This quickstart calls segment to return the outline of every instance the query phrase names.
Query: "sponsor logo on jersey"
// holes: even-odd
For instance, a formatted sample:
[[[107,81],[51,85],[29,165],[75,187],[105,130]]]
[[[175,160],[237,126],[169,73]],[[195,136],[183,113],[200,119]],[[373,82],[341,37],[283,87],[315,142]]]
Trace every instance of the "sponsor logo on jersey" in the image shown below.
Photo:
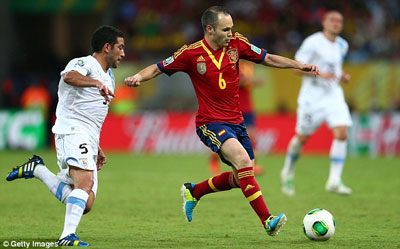
[[[199,56],[197,59],[197,62],[204,62],[205,60],[203,56]]]
[[[261,54],[261,49],[256,46],[252,45],[251,46],[251,51],[252,49],[255,53],[260,54]]]
[[[206,72],[207,71],[206,64],[205,62],[199,62],[201,63],[197,63],[197,69],[198,73],[201,73],[199,74],[204,75]]]
[[[220,136],[221,136],[226,133],[226,130],[225,129],[221,130],[218,134]]]
[[[163,61],[163,66],[165,67],[173,62],[174,62],[174,58],[175,57],[171,56],[170,57],[164,60]]]
[[[236,64],[238,60],[238,56],[237,49],[233,48],[235,49],[231,49],[227,51],[227,52],[229,59],[230,63]]]

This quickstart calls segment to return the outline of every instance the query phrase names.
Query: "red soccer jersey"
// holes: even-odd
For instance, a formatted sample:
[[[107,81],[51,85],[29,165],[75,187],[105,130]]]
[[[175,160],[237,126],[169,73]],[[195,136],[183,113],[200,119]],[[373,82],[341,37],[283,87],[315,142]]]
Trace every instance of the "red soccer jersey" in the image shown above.
[[[199,106],[196,118],[196,128],[204,124],[217,122],[239,124],[244,121],[239,106],[239,71],[238,63],[239,59],[243,59],[259,63],[263,61],[266,55],[266,51],[251,44],[245,37],[236,32],[231,39],[228,46],[214,51],[204,39],[188,46],[184,46],[174,53],[174,55],[156,64],[161,71],[169,75],[179,71],[187,72],[190,77],[194,87],[198,100]]]

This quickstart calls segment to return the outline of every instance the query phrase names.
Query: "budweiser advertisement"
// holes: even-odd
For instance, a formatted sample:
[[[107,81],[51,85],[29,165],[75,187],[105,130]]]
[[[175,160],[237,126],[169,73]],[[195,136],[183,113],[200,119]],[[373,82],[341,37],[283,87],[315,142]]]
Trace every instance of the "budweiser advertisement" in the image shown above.
[[[187,154],[204,153],[208,150],[199,139],[195,131],[195,115],[191,113],[148,112],[131,116],[123,116],[109,115],[103,127],[101,138],[101,145],[103,149],[140,153],[153,153],[157,154],[164,153]],[[349,131],[349,153],[374,156],[381,155],[394,156],[400,154],[400,114],[392,113],[390,114],[375,114],[361,115],[353,114],[354,125]],[[294,114],[284,115],[276,114],[272,115],[258,115],[256,122],[256,135],[253,139],[253,143],[258,153],[262,154],[275,153],[282,154],[286,152],[287,145],[294,134],[296,118]],[[303,149],[303,153],[314,154],[328,154],[333,136],[326,125],[322,125],[311,137]]]

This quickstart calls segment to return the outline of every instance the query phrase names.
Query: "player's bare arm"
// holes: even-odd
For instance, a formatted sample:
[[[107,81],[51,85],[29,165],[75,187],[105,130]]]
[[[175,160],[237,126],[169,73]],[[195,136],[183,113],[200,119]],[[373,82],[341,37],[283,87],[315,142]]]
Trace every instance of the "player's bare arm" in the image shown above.
[[[76,71],[71,71],[66,74],[64,78],[64,82],[70,85],[77,87],[96,87],[98,88],[101,95],[108,101],[110,101],[109,97],[107,96],[114,96],[114,93],[109,89],[101,82],[99,81],[83,75]]]
[[[268,54],[265,57],[264,61],[262,63],[263,65],[272,67],[281,68],[292,68],[300,70],[300,71],[309,72],[316,76],[317,75],[319,75],[319,69],[317,66],[309,64],[304,64],[300,62],[284,57],[278,55]]]
[[[142,70],[138,73],[132,76],[125,78],[124,83],[125,81],[125,84],[131,87],[136,87],[140,85],[140,83],[151,79],[161,74],[162,73],[156,64],[153,64],[149,66]]]

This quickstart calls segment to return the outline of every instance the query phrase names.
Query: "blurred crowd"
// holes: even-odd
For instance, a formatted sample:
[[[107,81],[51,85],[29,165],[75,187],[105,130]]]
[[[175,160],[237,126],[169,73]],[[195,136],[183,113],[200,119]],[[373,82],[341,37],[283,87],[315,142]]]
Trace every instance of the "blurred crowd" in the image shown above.
[[[192,43],[202,38],[202,31],[200,20],[202,12],[211,5],[222,4],[232,14],[234,21],[234,29],[248,37],[251,42],[261,47],[266,47],[270,52],[292,57],[304,38],[314,32],[320,29],[320,21],[326,11],[334,8],[342,12],[345,20],[344,25],[343,37],[350,42],[350,51],[347,60],[354,63],[364,62],[373,59],[400,59],[400,2],[396,0],[354,0],[350,1],[342,0],[335,1],[325,0],[270,0],[248,1],[239,0],[213,1],[174,0],[166,2],[161,0],[125,0],[119,5],[115,19],[116,24],[126,31],[130,38],[129,54],[141,58],[161,52],[174,50],[183,44]]]
[[[167,56],[184,44],[189,44],[200,40],[203,35],[200,18],[205,9],[213,5],[223,5],[232,14],[234,21],[234,30],[244,34],[253,44],[266,48],[269,52],[291,57],[305,37],[320,29],[320,21],[326,10],[335,9],[343,13],[345,21],[343,36],[350,42],[350,49],[347,60],[351,63],[360,63],[372,60],[399,61],[400,57],[400,2],[396,0],[302,0],[261,0],[257,1],[229,0],[219,1],[205,0],[201,1],[189,0],[133,0],[99,1],[105,3],[101,9],[86,14],[66,13],[60,14],[61,10],[43,14],[31,13],[10,13],[10,29],[16,38],[11,45],[13,55],[9,60],[8,71],[5,78],[0,78],[0,108],[21,108],[39,104],[49,111],[50,118],[55,108],[59,73],[71,58],[89,54],[89,40],[91,33],[100,24],[106,23],[119,27],[126,35],[126,61],[140,62],[144,63],[157,61]],[[75,35],[78,31],[84,34]]]

